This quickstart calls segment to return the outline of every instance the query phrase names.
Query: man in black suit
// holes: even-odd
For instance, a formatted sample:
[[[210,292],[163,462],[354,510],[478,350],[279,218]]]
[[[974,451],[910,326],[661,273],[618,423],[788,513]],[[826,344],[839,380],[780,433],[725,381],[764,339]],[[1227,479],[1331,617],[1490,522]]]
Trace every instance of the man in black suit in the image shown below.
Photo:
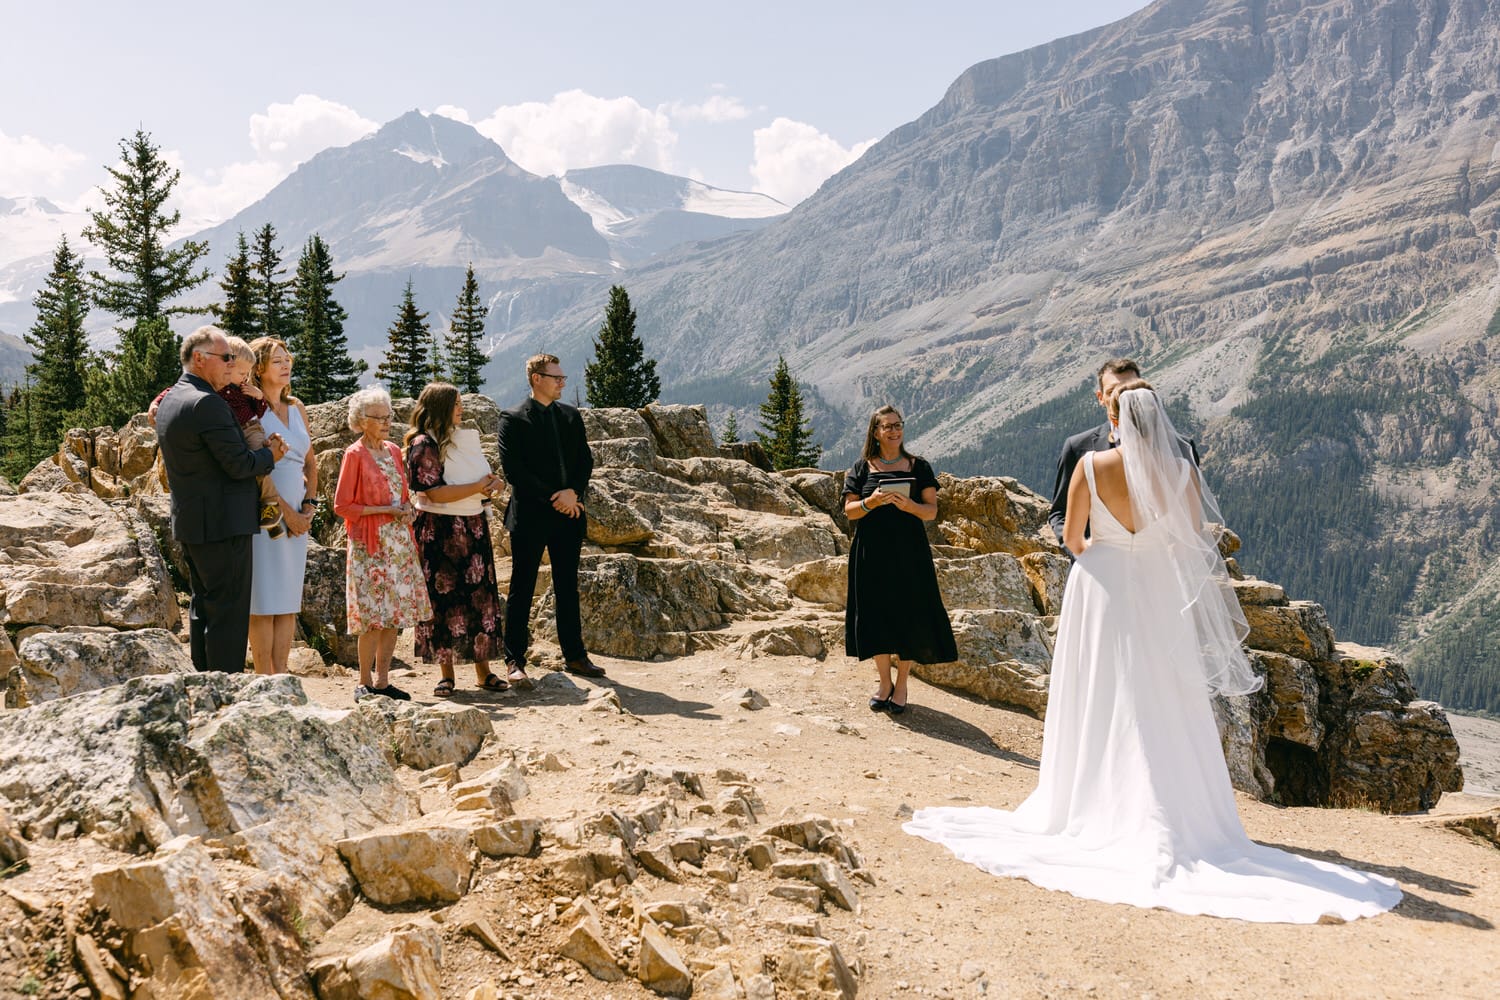
[[[1111,423],[1107,420],[1099,426],[1067,438],[1058,462],[1053,497],[1049,513],[1049,521],[1060,544],[1062,542],[1069,487],[1076,466],[1085,453],[1108,451],[1118,446]],[[1132,358],[1115,358],[1104,362],[1097,371],[1096,398],[1100,405],[1107,408],[1108,398],[1115,388],[1125,382],[1141,378],[1140,368]],[[1196,466],[1198,459],[1195,443],[1184,438],[1182,442]]]
[[[580,501],[586,492],[594,462],[580,411],[559,401],[567,379],[556,356],[539,353],[525,364],[531,394],[521,405],[502,414],[499,431],[499,455],[510,493],[504,521],[511,543],[512,569],[506,612],[504,644],[510,684],[529,688],[525,667],[530,638],[529,619],[543,550],[550,559],[559,640],[567,671],[583,676],[601,678],[606,672],[589,659],[582,636],[578,586],[579,556],[586,529],[586,513]]]
[[[288,448],[278,434],[271,435],[263,448],[251,452],[227,402],[217,394],[227,383],[233,359],[225,334],[214,326],[204,326],[185,337],[181,350],[183,373],[160,403],[155,427],[170,489],[172,534],[183,545],[189,568],[192,593],[190,609],[190,646],[192,662],[199,671],[242,672],[245,665],[251,591],[252,559],[251,537],[259,530],[257,475],[269,473]]]

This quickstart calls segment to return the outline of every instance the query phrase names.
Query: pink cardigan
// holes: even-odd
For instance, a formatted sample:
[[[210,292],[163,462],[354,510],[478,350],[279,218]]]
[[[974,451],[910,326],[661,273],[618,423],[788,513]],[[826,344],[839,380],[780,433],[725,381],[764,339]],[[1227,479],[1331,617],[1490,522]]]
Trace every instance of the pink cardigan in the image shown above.
[[[377,464],[374,454],[366,447],[361,439],[348,446],[343,454],[334,501],[334,511],[345,520],[347,534],[351,541],[357,541],[371,554],[380,552],[379,527],[396,519],[390,514],[350,514],[355,507],[386,506],[393,502],[386,477]],[[384,446],[399,471],[403,465],[400,450],[393,442],[385,441]],[[401,504],[409,503],[409,491],[403,474]]]

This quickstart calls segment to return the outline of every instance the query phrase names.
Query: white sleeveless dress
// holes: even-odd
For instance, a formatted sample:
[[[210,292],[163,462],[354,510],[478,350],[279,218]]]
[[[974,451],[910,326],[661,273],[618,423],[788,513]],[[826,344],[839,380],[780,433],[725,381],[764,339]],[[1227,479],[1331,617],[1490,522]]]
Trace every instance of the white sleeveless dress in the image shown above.
[[[1039,886],[1095,900],[1262,922],[1314,923],[1327,913],[1347,920],[1379,914],[1400,902],[1401,890],[1392,880],[1252,843],[1240,823],[1194,635],[1171,595],[1173,579],[1163,540],[1150,524],[1133,535],[1106,509],[1095,491],[1092,453],[1082,458],[1091,494],[1091,546],[1077,559],[1067,582],[1053,661],[1038,788],[1013,812],[984,808],[922,808],[903,829],[947,847],[959,858],[995,875],[1024,878]]]
[[[253,557],[251,615],[271,615],[299,613],[301,608],[309,534],[293,537],[285,533],[280,538],[272,538],[262,528],[252,539]],[[289,407],[289,425],[283,424],[269,407],[261,419],[266,435],[281,434],[289,449],[273,468],[271,476],[277,491],[285,501],[296,508],[305,495],[304,462],[312,443],[297,406]]]

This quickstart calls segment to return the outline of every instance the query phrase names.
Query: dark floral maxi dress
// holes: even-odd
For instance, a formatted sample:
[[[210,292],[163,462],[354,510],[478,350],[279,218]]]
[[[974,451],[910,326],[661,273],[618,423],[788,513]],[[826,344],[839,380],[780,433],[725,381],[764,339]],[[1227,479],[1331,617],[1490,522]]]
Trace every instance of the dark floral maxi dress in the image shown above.
[[[412,525],[433,613],[431,618],[417,625],[415,651],[424,662],[439,662],[451,655],[449,662],[488,660],[499,655],[502,645],[503,613],[500,604],[487,513],[465,516],[419,511]],[[428,435],[417,435],[408,446],[406,461],[409,489],[416,493],[445,485],[441,450]]]

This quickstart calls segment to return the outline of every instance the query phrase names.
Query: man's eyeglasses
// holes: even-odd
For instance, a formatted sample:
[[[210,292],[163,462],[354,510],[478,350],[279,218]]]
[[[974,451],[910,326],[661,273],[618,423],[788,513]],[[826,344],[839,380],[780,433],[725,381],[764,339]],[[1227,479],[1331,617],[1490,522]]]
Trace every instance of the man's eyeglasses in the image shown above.
[[[236,360],[237,356],[234,352],[219,353],[197,350],[194,352],[201,356],[211,358],[218,358],[227,364],[232,363]]]
[[[553,379],[560,383],[564,383],[568,380],[568,375],[556,375],[549,373],[542,372],[538,375],[548,378]]]

